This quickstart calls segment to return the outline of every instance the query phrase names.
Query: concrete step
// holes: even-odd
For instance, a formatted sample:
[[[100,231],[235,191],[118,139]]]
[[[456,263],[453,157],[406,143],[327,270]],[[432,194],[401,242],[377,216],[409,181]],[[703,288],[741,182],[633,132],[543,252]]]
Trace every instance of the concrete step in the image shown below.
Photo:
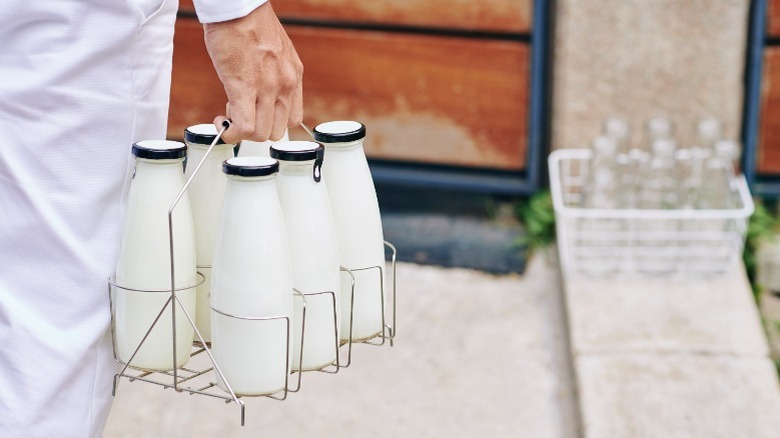
[[[584,433],[585,437],[635,437],[693,438],[734,437],[772,438],[780,435],[780,397],[777,385],[777,372],[772,363],[764,357],[749,357],[719,354],[657,353],[633,352],[625,353],[579,355],[575,360]]]
[[[768,350],[755,303],[742,265],[737,265],[727,276],[683,281],[666,281],[662,278],[638,278],[632,281],[568,276],[565,282],[573,349],[575,354],[623,352],[696,352],[759,356],[767,356]]]
[[[739,264],[727,276],[670,282],[660,278],[640,278],[632,281],[564,275],[565,292],[571,343],[584,435],[590,437],[776,437],[780,428],[780,391],[776,369],[768,355],[768,349],[757,310],[744,269]]]

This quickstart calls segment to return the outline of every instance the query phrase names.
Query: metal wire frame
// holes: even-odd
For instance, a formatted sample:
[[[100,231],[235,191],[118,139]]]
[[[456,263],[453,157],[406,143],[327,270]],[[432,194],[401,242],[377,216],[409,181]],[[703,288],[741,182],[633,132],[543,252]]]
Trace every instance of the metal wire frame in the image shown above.
[[[397,306],[396,283],[396,272],[397,250],[395,246],[384,240],[384,245],[391,250],[392,294],[392,324],[388,324],[386,320],[385,295],[384,286],[384,267],[379,265],[366,267],[349,269],[345,267],[341,266],[341,272],[345,272],[349,275],[351,283],[350,294],[350,311],[349,336],[346,341],[342,341],[344,345],[348,345],[348,350],[346,363],[341,366],[345,368],[350,366],[352,362],[352,350],[353,344],[359,343],[377,346],[383,346],[387,340],[392,348],[394,345],[394,340],[397,333]],[[382,331],[375,336],[359,341],[355,341],[353,335],[354,311],[355,288],[356,282],[354,272],[372,270],[377,269],[379,273],[382,321]],[[378,337],[381,338],[381,342],[371,342]]]
[[[392,324],[387,323],[385,300],[384,273],[385,268],[379,265],[361,268],[349,269],[342,266],[339,271],[346,273],[350,279],[350,289],[349,336],[346,341],[341,341],[338,332],[338,321],[336,297],[334,291],[326,291],[301,294],[305,296],[313,296],[325,294],[331,295],[334,312],[334,333],[337,354],[334,362],[322,368],[314,370],[300,370],[300,365],[298,371],[302,372],[317,371],[335,375],[340,369],[349,367],[352,362],[352,346],[359,343],[377,346],[383,346],[387,340],[392,348],[397,331],[397,309],[396,280],[397,248],[389,242],[384,241],[384,246],[391,250],[391,266],[392,278],[391,282],[392,298]],[[354,310],[354,302],[356,282],[354,272],[371,270],[376,268],[379,272],[382,321],[382,332],[369,338],[359,341],[353,340]],[[347,348],[347,357],[346,362],[342,364],[339,351],[345,344]],[[303,338],[301,344],[301,359],[299,363],[302,363],[303,353]],[[372,342],[375,338],[380,338],[382,342]],[[335,366],[335,371],[329,368]],[[302,334],[305,326],[301,330]]]
[[[330,374],[336,374],[341,367],[338,353],[340,345],[339,340],[338,327],[337,300],[335,291],[323,291],[307,293],[294,289],[304,298],[322,295],[331,295],[331,305],[333,310],[334,334],[334,340],[335,350],[337,353],[334,361],[317,369],[302,370],[300,365],[299,369],[294,371],[295,372],[321,371]],[[198,265],[197,269],[211,269],[211,265]],[[303,333],[305,329],[305,320],[303,320],[301,328],[301,333]],[[301,354],[303,354],[303,339],[301,339]],[[195,342],[196,346],[204,346],[199,342]],[[205,346],[210,347],[211,342],[206,342]],[[305,314],[305,300],[304,302],[304,316]],[[335,366],[335,370],[328,369]],[[302,363],[302,359],[298,362]]]
[[[176,294],[180,291],[195,288],[206,280],[202,273],[198,272],[199,282],[193,286],[176,288],[175,280],[173,226],[173,210],[178,204],[202,165],[226,129],[230,126],[230,122],[224,121],[223,126],[168,210],[169,246],[171,289],[143,290],[119,286],[109,279],[108,284],[111,315],[111,327],[115,360],[124,365],[121,371],[113,377],[112,397],[116,395],[119,382],[122,377],[173,389],[177,392],[204,395],[224,400],[226,403],[235,402],[240,409],[241,426],[245,426],[245,404],[232,388],[215,360],[209,347],[197,327],[193,319],[186,310]],[[299,370],[287,373],[285,380],[284,394],[280,397],[275,396],[281,391],[263,396],[276,400],[282,401],[286,399],[289,392],[298,392],[301,387],[302,365],[304,346],[306,315],[306,295],[331,294],[334,311],[335,342],[337,355],[334,362],[316,371],[335,374],[343,367],[348,367],[352,361],[352,345],[359,342],[381,347],[388,340],[392,348],[397,331],[396,270],[397,251],[395,246],[385,241],[384,245],[391,250],[392,282],[392,324],[387,323],[385,303],[384,266],[374,266],[349,269],[343,267],[339,269],[351,276],[350,311],[350,337],[345,343],[349,345],[346,365],[341,364],[339,349],[338,323],[336,296],[334,291],[327,291],[304,294],[296,289],[292,290],[303,302],[299,364]],[[112,287],[134,292],[170,293],[170,297],[166,301],[126,364],[120,361],[116,351],[115,312],[112,294]],[[382,320],[381,343],[370,342],[374,337],[358,342],[354,342],[352,329],[354,314],[355,278],[353,272],[361,271],[379,269]],[[165,371],[142,371],[137,375],[127,374],[130,364],[166,310],[171,303],[172,337],[172,369]],[[191,369],[185,366],[177,367],[176,358],[177,347],[176,336],[176,311],[173,302],[177,302],[187,320],[192,327],[197,338],[190,347],[198,348],[189,355],[194,358],[204,352],[213,366],[202,370]],[[285,319],[286,323],[287,342],[286,369],[290,371],[290,317],[285,315],[269,317],[249,317],[229,314],[213,307],[209,304],[211,310],[225,316],[252,321],[268,321]],[[205,375],[213,370],[225,385],[229,396],[222,393],[208,392],[217,385],[213,382],[198,388],[180,386],[184,383]],[[298,372],[297,384],[294,389],[289,389],[289,375]],[[150,376],[163,376],[172,379],[172,383],[153,380]],[[336,366],[335,372],[328,370],[328,366]]]
[[[397,250],[395,246],[384,240],[384,245],[391,250],[392,282],[392,325],[386,324],[385,309],[384,278],[384,266],[373,266],[351,269],[341,266],[340,271],[345,272],[349,275],[351,283],[350,296],[350,312],[349,337],[346,341],[342,341],[342,345],[348,345],[348,351],[347,360],[345,365],[339,365],[338,368],[351,366],[352,357],[352,347],[354,343],[363,343],[376,346],[384,345],[385,341],[389,340],[390,346],[394,346],[394,340],[397,330],[396,272]],[[354,307],[355,289],[356,280],[353,272],[370,270],[373,269],[379,269],[381,303],[382,321],[382,328],[381,335],[373,336],[370,338],[355,342],[353,338]],[[313,131],[306,125],[303,122],[299,125],[306,131],[308,135],[314,138]],[[382,340],[380,343],[370,342],[373,338],[380,336]],[[339,356],[337,353],[337,364],[339,360]]]
[[[128,360],[126,364],[120,360],[116,345],[115,321],[114,316],[115,312],[114,308],[112,288],[115,288],[127,291],[143,293],[170,293],[169,289],[140,289],[124,287],[117,284],[110,278],[108,280],[108,286],[110,310],[110,326],[112,337],[114,359],[118,363],[126,365],[122,372],[126,371],[127,366],[137,354],[141,346],[152,332],[152,330],[164,313],[168,306],[173,301],[173,296],[169,297],[155,318],[143,337],[139,345]],[[194,289],[201,285],[205,282],[205,277],[201,272],[196,272],[198,280],[194,285],[180,288],[176,291]],[[186,312],[182,305],[181,309]]]
[[[124,365],[120,373],[114,376],[112,395],[116,395],[119,381],[123,376],[132,382],[136,380],[157,385],[166,388],[172,388],[178,392],[204,395],[225,400],[227,403],[234,402],[240,407],[241,425],[245,425],[245,405],[240,398],[246,396],[236,394],[214,359],[210,349],[205,343],[193,320],[182,306],[182,310],[196,333],[200,343],[194,345],[198,348],[189,356],[194,357],[205,352],[213,366],[201,370],[189,368],[185,365],[171,370],[139,370],[141,374],[133,375],[127,373],[130,368],[133,359],[157,323],[159,319],[174,298],[170,297],[161,310],[130,358],[126,363],[120,360],[114,347],[115,361]],[[253,317],[230,314],[215,308],[209,303],[211,310],[222,315],[233,318],[252,321],[262,321],[285,320],[287,345],[285,369],[290,370],[290,347],[291,343],[290,316],[284,315],[265,317]],[[179,386],[182,384],[214,371],[224,383],[229,396],[221,392],[208,392],[217,386],[215,382],[196,388]],[[285,384],[282,390],[262,396],[281,401],[285,400],[290,392],[298,392],[301,387],[301,373],[299,373],[295,388],[290,388],[289,376],[296,372],[287,372],[285,379]],[[112,287],[135,292],[160,293],[171,293],[167,290],[147,290],[124,288],[109,281],[109,295],[111,310],[111,327],[112,337],[116,346],[115,326]],[[305,295],[293,288],[293,293],[302,300],[302,309],[301,327],[305,330],[307,306]],[[299,368],[303,358],[303,344],[305,335],[301,335],[301,354],[298,359]],[[155,376],[163,376],[171,381],[165,381],[153,380]],[[175,330],[173,336],[173,344],[177,344]],[[279,392],[283,392],[283,396],[277,396]],[[188,375],[180,375],[182,371]],[[202,274],[198,273],[202,279]]]
[[[216,309],[211,303],[209,298],[209,306],[212,311],[227,317],[250,321],[268,321],[285,319],[286,323],[286,331],[287,345],[285,369],[290,371],[290,347],[291,343],[290,316],[285,315],[266,317],[256,317],[236,315],[232,314]],[[293,288],[293,293],[302,300],[302,322],[301,320],[302,333],[300,345],[300,353],[298,363],[300,368],[302,364],[303,357],[304,335],[303,330],[305,330],[307,306],[306,297],[298,290]],[[298,373],[297,385],[294,390],[289,388],[289,375],[293,373],[288,371],[285,377],[284,394],[281,398],[273,396],[280,391],[270,394],[262,395],[274,399],[282,401],[286,399],[289,392],[298,392],[301,387],[301,373]],[[233,392],[221,371],[219,375],[232,395]],[[209,347],[202,347],[210,354]]]
[[[172,297],[178,301],[176,294],[175,275],[175,256],[173,226],[173,211],[183,197],[194,178],[212,151],[215,146],[220,140],[222,135],[230,126],[230,122],[226,120],[222,123],[222,128],[217,134],[208,149],[175,198],[168,210],[169,252],[171,288],[170,289]],[[176,312],[172,310],[172,323],[174,338],[172,345],[173,355],[173,369],[174,389],[179,393],[178,382],[178,374],[176,364]],[[197,334],[201,343],[205,346],[205,341],[198,330],[195,323],[185,311],[185,315]],[[214,365],[215,369],[224,380],[224,375],[216,364],[210,351],[206,347],[205,351],[211,361]],[[226,384],[235,402],[238,403],[238,399],[228,384]],[[242,425],[244,408],[242,404]]]
[[[184,308],[176,293],[184,288],[177,289],[175,282],[175,256],[173,226],[173,211],[184,195],[195,176],[225,131],[230,125],[230,121],[224,121],[221,129],[217,134],[202,158],[175,198],[168,210],[169,254],[171,288],[166,292],[170,292],[171,296],[160,311],[128,362],[119,374],[115,374],[112,395],[116,395],[117,385],[121,377],[153,383],[168,388],[172,388],[177,392],[206,395],[234,402],[240,407],[241,415],[241,425],[245,425],[245,405],[235,393],[216,362],[211,352],[193,320]],[[138,352],[170,303],[175,301],[178,303],[188,321],[193,328],[198,340],[202,346],[202,350],[194,354],[205,352],[213,366],[212,368],[223,381],[230,395],[229,399],[225,395],[205,392],[212,387],[213,383],[200,389],[186,388],[179,388],[181,383],[203,374],[208,371],[194,373],[181,379],[179,377],[180,370],[177,366],[176,317],[175,306],[171,306],[172,340],[172,372],[161,373],[172,378],[173,384],[162,383],[147,379],[148,373],[144,373],[139,376],[131,376],[126,374],[129,364]],[[287,320],[288,350],[290,345],[289,317],[284,316]],[[285,393],[281,400],[286,399],[288,390],[286,380]],[[111,301],[112,310],[112,331],[115,322],[113,318],[113,301]],[[109,280],[109,296],[113,286]],[[300,390],[300,377],[298,381],[299,385],[293,392]],[[287,356],[289,362],[289,350]]]
[[[392,324],[387,323],[384,286],[384,267],[376,266],[353,269],[339,268],[350,277],[350,337],[339,346],[337,310],[336,297],[333,291],[314,292],[305,294],[296,289],[292,291],[303,303],[301,327],[300,352],[298,359],[299,369],[291,372],[286,376],[284,394],[276,397],[276,393],[264,396],[281,401],[285,400],[290,392],[298,392],[302,385],[302,372],[315,371],[334,374],[352,364],[352,344],[363,343],[375,346],[382,346],[387,340],[392,347],[397,331],[396,265],[397,249],[387,241],[383,243],[391,250],[392,294]],[[214,360],[209,347],[195,325],[193,320],[180,303],[179,305],[195,331],[197,339],[194,343],[196,350],[189,356],[194,357],[206,353],[213,366],[200,370],[185,366],[163,371],[138,370],[140,374],[128,374],[133,359],[174,298],[169,297],[131,357],[126,363],[121,361],[116,350],[115,313],[112,288],[145,293],[171,293],[166,289],[148,290],[122,287],[109,279],[109,298],[111,310],[111,331],[114,342],[114,354],[116,362],[124,365],[122,371],[115,375],[112,395],[116,395],[119,379],[123,377],[133,381],[140,381],[191,394],[199,394],[221,399],[227,402],[236,402],[241,411],[241,425],[245,425],[245,405],[240,396],[236,394]],[[330,295],[334,311],[334,337],[337,349],[337,354],[334,362],[318,370],[301,370],[304,355],[307,304],[306,296]],[[356,281],[353,272],[363,271],[377,269],[380,273],[382,305],[382,320],[383,332],[376,337],[382,338],[382,342],[371,342],[376,336],[359,342],[353,340],[352,329],[354,318],[354,298]],[[208,392],[217,385],[213,382],[201,387],[183,387],[182,384],[207,374],[212,371],[218,374],[227,387],[229,395],[219,392]],[[213,307],[209,301],[211,310],[222,315],[244,320],[265,321],[285,319],[288,339],[288,349],[290,344],[290,318],[286,316],[264,317],[250,317],[231,314]],[[202,272],[197,272],[199,280],[196,284],[176,289],[178,291],[196,288],[206,280]],[[346,363],[342,364],[339,351],[345,344],[348,350]],[[289,375],[298,373],[295,388],[290,388]],[[172,383],[154,380],[155,376],[163,376],[169,379],[173,379]],[[287,361],[291,353],[287,351]],[[197,266],[201,269],[209,266]],[[328,369],[332,365],[336,369]],[[175,330],[173,334],[175,344]]]
[[[337,374],[341,367],[339,356],[339,336],[338,332],[339,328],[337,300],[335,291],[323,291],[321,292],[305,293],[301,294],[305,297],[310,297],[322,295],[330,295],[333,312],[334,333],[335,359],[333,362],[317,369],[307,370],[303,370],[302,363],[304,348],[303,338],[305,337],[305,316],[301,329],[301,341],[300,345],[301,353],[301,358],[298,371],[300,373],[311,371],[318,371],[330,374]],[[335,366],[335,370],[330,370],[330,366]]]

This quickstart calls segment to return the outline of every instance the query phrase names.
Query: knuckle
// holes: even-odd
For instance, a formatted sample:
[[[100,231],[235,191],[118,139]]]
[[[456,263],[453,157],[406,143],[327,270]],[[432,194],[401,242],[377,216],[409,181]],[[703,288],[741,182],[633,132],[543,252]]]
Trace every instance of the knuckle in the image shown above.
[[[277,90],[281,84],[281,78],[277,75],[268,75],[264,82],[266,87],[271,90]]]
[[[297,88],[298,80],[297,76],[293,75],[286,75],[283,82],[283,86],[285,91],[292,91],[296,89]]]
[[[240,124],[236,134],[242,138],[246,138],[250,137],[253,133],[255,129],[254,123],[252,122],[245,122]]]
[[[251,139],[255,141],[267,141],[271,133],[270,127],[263,126],[262,124],[257,124],[255,130],[251,134]]]

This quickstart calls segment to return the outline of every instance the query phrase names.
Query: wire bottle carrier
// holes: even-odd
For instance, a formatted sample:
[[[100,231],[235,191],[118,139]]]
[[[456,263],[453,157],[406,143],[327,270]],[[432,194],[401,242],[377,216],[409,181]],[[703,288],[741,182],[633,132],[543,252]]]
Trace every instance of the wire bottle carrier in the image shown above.
[[[722,194],[730,200],[731,208],[715,209],[654,209],[620,208],[609,209],[589,208],[584,203],[584,188],[588,178],[589,164],[592,154],[589,149],[559,149],[550,154],[548,161],[552,197],[556,220],[557,238],[562,268],[568,274],[575,274],[629,277],[643,276],[668,279],[718,275],[728,272],[740,258],[743,250],[749,217],[753,213],[754,207],[744,175],[735,176],[729,183],[729,193]]]
[[[234,402],[240,410],[240,424],[245,425],[245,406],[241,395],[236,394],[212,355],[210,343],[205,342],[195,323],[194,315],[188,314],[178,296],[177,292],[198,287],[206,279],[199,271],[197,284],[182,286],[175,284],[173,226],[172,213],[202,165],[229,125],[225,123],[168,210],[168,222],[171,274],[171,289],[145,290],[128,288],[117,285],[113,279],[108,279],[108,287],[111,315],[111,328],[116,362],[122,365],[121,371],[114,376],[112,395],[116,396],[120,381],[123,377],[131,382],[138,381],[173,389],[177,392],[212,397],[229,403]],[[351,286],[349,313],[350,328],[347,340],[340,340],[334,332],[334,341],[336,345],[336,357],[334,362],[316,371],[333,374],[351,365],[353,344],[358,343],[381,346],[387,343],[392,347],[396,333],[396,249],[390,242],[384,242],[385,248],[389,250],[390,272],[389,282],[391,295],[389,301],[391,309],[387,309],[385,289],[386,277],[386,266],[341,267],[341,281],[348,281]],[[117,290],[127,293],[158,294],[167,294],[168,298],[130,358],[126,363],[121,361],[117,353],[115,303]],[[382,330],[376,336],[365,340],[353,342],[352,328],[354,316],[355,282],[354,271],[376,271],[380,283]],[[213,316],[233,318],[256,324],[284,324],[287,336],[287,369],[291,369],[290,360],[297,361],[299,370],[303,360],[306,317],[306,296],[330,295],[335,328],[338,318],[335,295],[340,291],[325,291],[306,293],[293,289],[294,298],[302,302],[302,317],[300,323],[286,315],[267,317],[251,317],[226,313],[209,304]],[[169,311],[173,327],[171,343],[172,359],[172,369],[163,371],[157,371],[138,369],[131,366],[133,359],[165,313]],[[274,393],[263,396],[281,401],[285,400],[290,392],[297,392],[301,389],[302,374],[309,371],[294,370],[285,376],[285,387]],[[194,343],[185,345],[177,345],[176,334],[176,315],[185,317],[195,332]],[[301,328],[301,338],[293,341],[299,342],[300,356],[293,358],[291,354],[293,330],[292,324],[299,324]],[[176,366],[177,349],[191,349],[190,360],[185,366]],[[210,269],[210,266],[198,266],[198,269]],[[218,387],[218,381],[224,385],[224,390]],[[297,373],[293,381],[289,378]],[[305,126],[306,132],[312,132]]]

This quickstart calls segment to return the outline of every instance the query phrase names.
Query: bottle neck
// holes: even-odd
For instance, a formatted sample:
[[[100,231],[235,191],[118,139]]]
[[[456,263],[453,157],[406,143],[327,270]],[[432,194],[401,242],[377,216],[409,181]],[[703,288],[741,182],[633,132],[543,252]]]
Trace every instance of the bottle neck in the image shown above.
[[[229,182],[234,183],[260,183],[273,182],[275,177],[275,173],[274,175],[261,176],[255,177],[248,177],[233,175],[225,175]]]
[[[364,138],[356,141],[351,142],[339,143],[325,143],[323,144],[326,150],[327,151],[340,152],[349,151],[357,149],[362,149]]]
[[[207,151],[210,146],[210,144],[191,143],[187,143],[188,148],[204,152]],[[235,148],[235,144],[218,144],[214,146],[213,151],[223,150]]]
[[[153,160],[149,159],[136,158],[135,169],[135,176],[142,175],[146,173],[160,173],[183,174],[183,158],[179,159]]]
[[[312,176],[313,168],[315,161],[313,160],[296,162],[292,161],[283,161],[279,160],[279,173],[284,175],[297,176],[305,175],[306,176]]]

